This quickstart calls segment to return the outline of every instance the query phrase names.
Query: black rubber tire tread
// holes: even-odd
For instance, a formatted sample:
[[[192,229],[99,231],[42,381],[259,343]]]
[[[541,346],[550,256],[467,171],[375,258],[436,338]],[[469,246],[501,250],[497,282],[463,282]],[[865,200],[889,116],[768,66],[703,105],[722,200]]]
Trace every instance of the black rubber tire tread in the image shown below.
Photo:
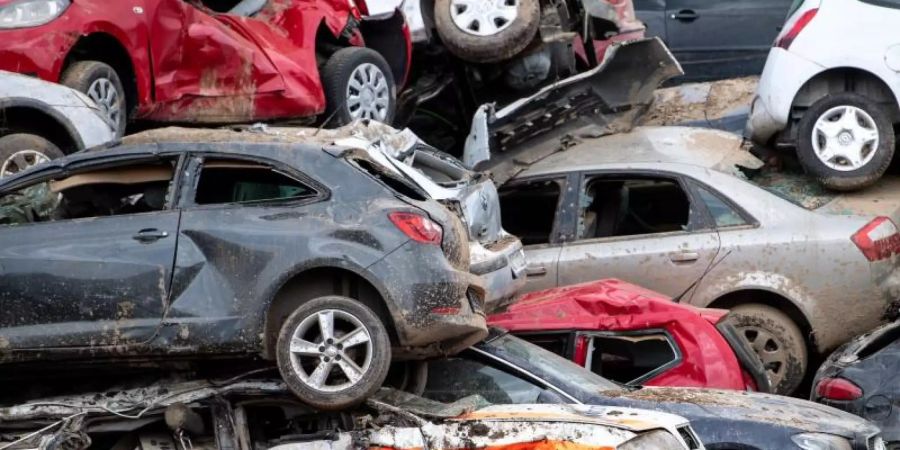
[[[44,154],[51,159],[55,159],[63,157],[64,153],[52,142],[36,134],[22,133],[14,133],[0,137],[0,165],[15,153],[22,150],[34,150]]]
[[[729,317],[736,328],[741,331],[743,327],[752,326],[765,329],[771,334],[778,337],[790,356],[787,361],[786,374],[780,383],[772,385],[772,393],[783,395],[789,395],[794,393],[803,381],[808,365],[808,354],[807,343],[799,327],[783,312],[771,306],[760,304],[744,304],[732,308]]]
[[[64,70],[59,83],[84,93],[87,93],[88,89],[94,81],[101,77],[108,78],[113,84],[116,90],[121,103],[120,108],[121,108],[123,120],[120,121],[118,129],[116,131],[116,137],[120,138],[124,136],[128,120],[129,105],[122,82],[117,72],[110,66],[102,62],[89,60],[87,61],[79,61],[74,63]]]
[[[392,124],[396,109],[397,89],[390,66],[381,54],[374,50],[362,47],[348,47],[339,50],[331,55],[321,70],[321,78],[326,98],[326,108],[324,120],[328,120],[327,127],[338,127],[350,123],[353,119],[346,107],[346,92],[350,77],[354,69],[360,65],[366,63],[374,64],[382,71],[389,86],[391,100],[385,123]]]
[[[511,25],[494,36],[486,37],[476,36],[467,33],[456,26],[451,17],[451,0],[435,0],[434,9],[434,17],[436,30],[446,48],[456,56],[466,61],[476,63],[495,63],[511,59],[527,48],[534,39],[538,31],[540,23],[540,4],[538,0],[519,0],[519,7],[518,16]]]
[[[387,376],[391,362],[391,350],[388,332],[381,320],[370,308],[351,298],[339,296],[326,296],[310,300],[297,308],[283,323],[279,332],[276,347],[277,366],[288,388],[301,400],[309,405],[324,411],[335,411],[349,408],[363,402],[382,386]],[[293,331],[304,318],[327,309],[342,310],[356,316],[369,330],[373,351],[373,358],[369,370],[357,384],[342,391],[334,392],[325,392],[309,389],[294,372],[290,360],[290,342]]]
[[[838,191],[849,191],[858,190],[872,185],[880,179],[891,163],[895,150],[895,136],[890,116],[881,105],[859,94],[845,93],[830,94],[817,101],[805,112],[798,125],[797,155],[800,162],[808,173],[827,188]],[[879,147],[871,161],[857,170],[845,172],[837,171],[826,166],[815,154],[812,144],[812,133],[814,125],[820,116],[830,109],[842,105],[855,106],[867,112],[875,121],[879,134]]]

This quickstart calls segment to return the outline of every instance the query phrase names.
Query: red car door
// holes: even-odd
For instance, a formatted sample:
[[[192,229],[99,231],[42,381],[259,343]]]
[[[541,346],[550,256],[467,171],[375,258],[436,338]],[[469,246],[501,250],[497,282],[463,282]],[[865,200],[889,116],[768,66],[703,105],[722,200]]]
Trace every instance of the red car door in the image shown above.
[[[159,0],[147,14],[151,21],[150,49],[153,65],[155,104],[147,118],[168,122],[175,121],[206,123],[236,122],[258,119],[260,115],[256,107],[257,97],[264,94],[275,94],[285,90],[285,83],[275,66],[253,40],[247,38],[226,21],[220,20],[209,11],[198,7],[185,0]]]

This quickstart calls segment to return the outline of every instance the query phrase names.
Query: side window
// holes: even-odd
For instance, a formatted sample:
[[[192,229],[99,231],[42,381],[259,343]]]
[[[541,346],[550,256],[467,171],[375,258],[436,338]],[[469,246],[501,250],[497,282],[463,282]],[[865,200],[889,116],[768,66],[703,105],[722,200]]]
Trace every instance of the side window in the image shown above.
[[[578,230],[578,239],[586,239],[674,232],[688,229],[691,212],[689,197],[677,181],[660,178],[643,178],[629,179],[605,177],[594,177],[586,179],[579,217]]]
[[[514,235],[519,236],[524,245],[533,245],[549,243],[558,207],[561,191],[560,182],[552,180],[541,181],[508,185],[500,189],[501,219],[505,229]]]
[[[622,383],[628,383],[642,378],[661,368],[677,361],[679,357],[668,336],[662,332],[656,334],[640,335],[596,336],[591,339],[591,343],[588,364],[591,370],[597,374],[609,379]]]
[[[736,226],[747,225],[747,221],[735,210],[717,195],[711,192],[707,189],[699,185],[695,185],[698,193],[711,215],[715,223],[718,228]]]
[[[305,184],[267,165],[235,160],[209,160],[204,161],[201,169],[194,202],[199,205],[241,203],[294,200],[317,196],[317,192]]]
[[[144,213],[164,210],[170,196],[176,163],[175,159],[161,163],[132,165],[80,172],[70,176],[44,181],[0,197],[0,224],[8,225]]]
[[[565,357],[568,349],[570,333],[539,333],[537,334],[532,334],[516,335],[520,338],[538,346],[555,354]]]
[[[425,391],[422,396],[429,399],[446,403],[451,403],[472,395],[480,395],[490,402],[496,404],[519,404],[538,403],[538,398],[545,389],[522,378],[474,360],[454,357],[429,362],[427,379]]]

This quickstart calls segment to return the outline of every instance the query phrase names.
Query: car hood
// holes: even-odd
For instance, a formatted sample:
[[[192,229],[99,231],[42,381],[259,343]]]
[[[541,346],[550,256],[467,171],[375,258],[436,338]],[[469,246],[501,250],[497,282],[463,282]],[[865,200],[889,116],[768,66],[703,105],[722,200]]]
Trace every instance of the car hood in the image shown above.
[[[631,407],[646,407],[681,415],[694,422],[709,421],[718,421],[734,423],[745,422],[754,422],[795,429],[799,432],[816,432],[833,434],[851,438],[858,434],[873,434],[878,431],[873,425],[858,417],[836,409],[808,401],[781,396],[750,392],[681,388],[655,388],[647,387],[635,391],[605,392],[601,394],[619,403],[624,403]]]

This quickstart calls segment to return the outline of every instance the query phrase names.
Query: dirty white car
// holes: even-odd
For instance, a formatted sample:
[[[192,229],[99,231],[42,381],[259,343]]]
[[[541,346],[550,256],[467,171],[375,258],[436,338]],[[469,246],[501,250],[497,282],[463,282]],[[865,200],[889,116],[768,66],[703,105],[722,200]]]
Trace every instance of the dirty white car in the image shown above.
[[[115,130],[95,104],[86,96],[70,88],[23,75],[0,71],[0,177],[11,175],[35,165],[76,151],[107,143],[115,139]]]
[[[382,389],[363,406],[340,413],[322,413],[293,399],[281,382],[263,379],[239,379],[221,383],[206,381],[161,382],[141,387],[108,390],[35,399],[0,409],[0,449],[85,450],[89,448],[124,448],[140,450],[180,449],[214,450],[241,449],[302,450],[348,450],[364,448],[448,450],[466,448],[581,448],[631,450],[700,450],[704,449],[687,420],[671,414],[617,407],[591,407],[576,405],[492,405],[478,395],[450,404],[440,403],[391,389]]]
[[[845,0],[841,1],[797,0],[792,8],[788,19],[769,54],[747,126],[747,135],[760,144],[796,148],[797,156],[807,172],[831,189],[852,190],[870,186],[882,176],[893,159],[896,141],[894,128],[900,121],[900,51],[894,31],[900,16],[900,2],[893,0]]]
[[[617,278],[643,286],[696,306],[731,309],[737,327],[756,350],[767,369],[776,393],[791,393],[798,387],[808,368],[809,356],[824,354],[850,338],[874,327],[895,308],[900,292],[900,233],[890,218],[873,215],[839,215],[810,211],[744,179],[738,167],[759,168],[763,163],[743,149],[740,137],[720,131],[673,127],[640,127],[631,132],[595,138],[589,126],[540,145],[558,147],[559,139],[568,142],[565,150],[523,167],[500,191],[504,225],[524,241],[528,263],[528,291],[595,280],[601,277]]]

